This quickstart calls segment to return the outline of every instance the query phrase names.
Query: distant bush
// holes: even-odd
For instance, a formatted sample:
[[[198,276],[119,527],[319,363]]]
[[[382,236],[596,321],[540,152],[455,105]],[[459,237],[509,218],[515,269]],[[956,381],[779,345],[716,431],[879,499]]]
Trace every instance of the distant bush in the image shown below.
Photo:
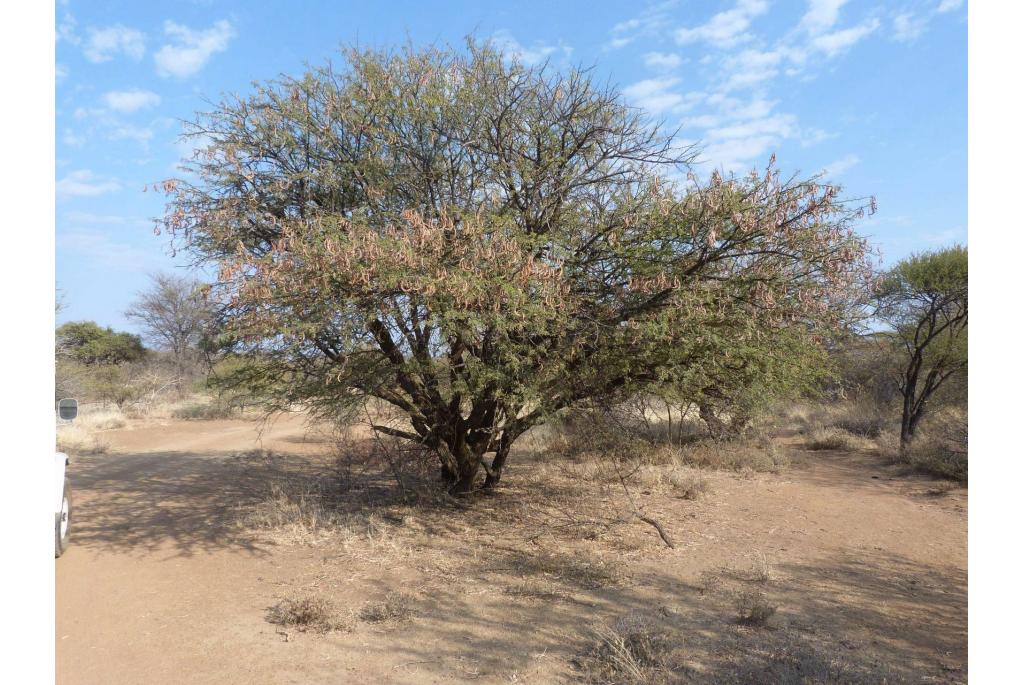
[[[238,411],[234,408],[226,405],[214,402],[210,403],[193,402],[181,407],[177,408],[172,411],[172,417],[177,419],[190,420],[210,420],[231,418],[237,415]]]

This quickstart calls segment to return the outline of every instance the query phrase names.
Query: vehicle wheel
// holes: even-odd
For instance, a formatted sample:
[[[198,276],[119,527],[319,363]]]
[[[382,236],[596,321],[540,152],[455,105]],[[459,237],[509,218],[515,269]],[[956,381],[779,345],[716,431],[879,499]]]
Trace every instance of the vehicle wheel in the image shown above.
[[[72,495],[69,481],[66,477],[64,480],[61,510],[55,517],[55,557],[60,557],[67,547],[69,542],[69,538],[72,508]]]

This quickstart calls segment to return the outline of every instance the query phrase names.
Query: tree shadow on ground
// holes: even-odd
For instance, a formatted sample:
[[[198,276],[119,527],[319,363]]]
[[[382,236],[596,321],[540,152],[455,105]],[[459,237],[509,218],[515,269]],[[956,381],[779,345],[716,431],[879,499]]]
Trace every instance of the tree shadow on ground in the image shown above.
[[[240,523],[240,509],[266,496],[268,483],[303,477],[312,471],[308,460],[280,455],[270,456],[257,451],[221,453],[159,452],[136,454],[114,454],[74,457],[68,472],[74,495],[73,541],[76,546],[105,550],[136,552],[167,551],[173,556],[185,556],[217,550],[232,549],[255,554],[264,554],[266,545]]]

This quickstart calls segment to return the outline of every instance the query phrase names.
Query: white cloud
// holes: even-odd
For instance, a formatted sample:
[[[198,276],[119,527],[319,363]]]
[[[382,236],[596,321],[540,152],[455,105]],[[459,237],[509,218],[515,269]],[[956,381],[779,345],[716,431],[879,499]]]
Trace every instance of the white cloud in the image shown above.
[[[879,27],[880,23],[877,19],[871,19],[857,26],[821,35],[812,40],[812,46],[823,52],[829,57],[833,57],[848,49],[858,42],[872,33]]]
[[[895,16],[893,20],[893,38],[898,41],[904,42],[908,42],[912,41],[921,35],[925,30],[927,26],[927,20],[907,12]]]
[[[640,37],[655,35],[670,25],[670,17],[668,10],[677,5],[677,0],[666,0],[649,7],[636,17],[620,22],[613,26],[610,32],[612,37],[604,49],[615,49],[623,47],[631,43]]]
[[[92,171],[86,169],[72,172],[56,182],[56,190],[57,196],[62,198],[73,197],[91,197],[117,191],[121,189],[120,183],[113,179],[97,177]]]
[[[55,69],[55,79],[57,84],[61,83],[68,77],[69,71],[67,67],[61,63],[57,63]]]
[[[765,13],[768,8],[768,3],[764,0],[739,0],[734,8],[714,15],[708,22],[700,26],[692,28],[679,28],[675,33],[675,38],[678,43],[685,44],[703,41],[721,48],[731,47],[749,38],[747,31],[751,23],[752,19]]]
[[[643,58],[645,65],[650,68],[667,71],[676,69],[683,63],[683,59],[677,54],[673,53],[649,52],[644,55]]]
[[[58,231],[56,238],[56,246],[63,250],[71,251],[86,257],[103,267],[131,270],[156,266],[160,260],[151,252],[129,244],[115,240],[105,232],[92,229],[79,229],[70,231]]]
[[[115,126],[109,134],[109,140],[134,140],[145,146],[153,136],[153,132],[150,128],[128,125]]]
[[[939,13],[946,13],[960,8],[963,4],[963,0],[942,0],[936,10]]]
[[[838,176],[860,163],[860,158],[854,154],[849,154],[839,159],[834,161],[823,168],[822,172],[829,176],[834,177]]]
[[[777,114],[757,119],[753,119],[728,126],[710,129],[707,134],[711,140],[726,139],[747,139],[764,136],[772,136],[778,138],[785,138],[792,137],[796,130],[796,116],[789,114]]]
[[[80,146],[86,142],[86,139],[82,136],[77,135],[72,129],[66,128],[63,133],[62,140],[65,144],[74,147]]]
[[[119,24],[100,29],[90,29],[88,38],[83,49],[83,53],[88,60],[94,63],[100,63],[108,61],[118,54],[123,54],[137,61],[143,58],[145,51],[145,37],[142,32]]]
[[[567,58],[572,54],[572,48],[561,43],[554,45],[536,42],[530,47],[526,47],[521,44],[506,30],[499,30],[491,38],[494,45],[503,51],[515,57],[523,64],[527,66],[532,66],[540,63],[560,52]]]
[[[154,55],[158,73],[165,78],[169,76],[184,78],[193,75],[201,70],[215,53],[226,51],[229,41],[235,36],[235,31],[228,21],[222,20],[217,22],[209,29],[198,31],[171,21],[166,21],[164,25],[165,34],[172,42],[161,47]]]
[[[160,96],[153,92],[137,89],[123,91],[112,91],[108,92],[103,96],[103,100],[107,107],[115,111],[127,113],[136,111],[143,108],[155,106],[159,104],[161,100]]]
[[[801,25],[813,34],[830,29],[837,22],[840,9],[848,0],[810,0],[808,8],[801,21]]]
[[[59,42],[63,40],[74,45],[80,44],[80,39],[76,31],[77,23],[73,16],[69,14],[65,14],[57,26],[56,31],[56,41]]]
[[[704,163],[708,163],[714,168],[729,172],[743,173],[756,166],[755,160],[762,160],[766,161],[771,152],[778,144],[777,138],[768,135],[725,140],[710,144],[704,150],[702,156]]]
[[[658,77],[637,82],[623,89],[622,94],[636,106],[654,114],[662,113],[667,111],[682,112],[691,108],[705,96],[701,93],[689,93],[683,94],[672,89],[680,83],[680,79],[675,77]]]
[[[727,90],[753,86],[772,79],[778,75],[780,66],[785,56],[781,50],[763,51],[748,49],[726,58],[723,66],[729,75],[727,80],[723,87]]]

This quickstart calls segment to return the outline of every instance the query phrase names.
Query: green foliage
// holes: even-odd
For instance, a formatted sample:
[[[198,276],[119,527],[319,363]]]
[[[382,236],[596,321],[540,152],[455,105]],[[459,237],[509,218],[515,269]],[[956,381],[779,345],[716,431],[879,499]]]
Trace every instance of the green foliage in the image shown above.
[[[470,41],[467,50],[347,51],[345,70],[328,66],[257,87],[249,96],[225,101],[195,122],[194,131],[211,142],[191,165],[195,182],[169,181],[163,187],[172,196],[164,224],[179,246],[220,269],[212,297],[220,303],[219,319],[243,364],[218,382],[247,391],[273,409],[302,404],[333,418],[372,397],[404,413],[407,423],[381,429],[432,448],[456,491],[470,488],[480,467],[496,482],[513,441],[535,424],[592,398],[608,401],[660,386],[721,395],[752,406],[768,395],[806,386],[817,348],[840,325],[869,273],[864,243],[851,228],[865,207],[838,199],[838,189],[813,180],[783,180],[773,168],[741,178],[678,179],[695,156],[580,69],[563,74],[524,66],[495,49]]]
[[[104,328],[91,321],[67,322],[55,330],[59,352],[78,362],[86,364],[118,364],[139,361],[145,357],[146,351],[139,336],[123,332],[116,332],[110,327]]]
[[[903,399],[900,445],[905,449],[913,439],[916,428],[936,392],[945,386],[958,385],[962,390],[968,363],[968,256],[966,247],[955,246],[947,249],[916,254],[901,261],[882,277],[877,287],[877,318],[890,326],[885,336],[901,360],[897,386]]]

